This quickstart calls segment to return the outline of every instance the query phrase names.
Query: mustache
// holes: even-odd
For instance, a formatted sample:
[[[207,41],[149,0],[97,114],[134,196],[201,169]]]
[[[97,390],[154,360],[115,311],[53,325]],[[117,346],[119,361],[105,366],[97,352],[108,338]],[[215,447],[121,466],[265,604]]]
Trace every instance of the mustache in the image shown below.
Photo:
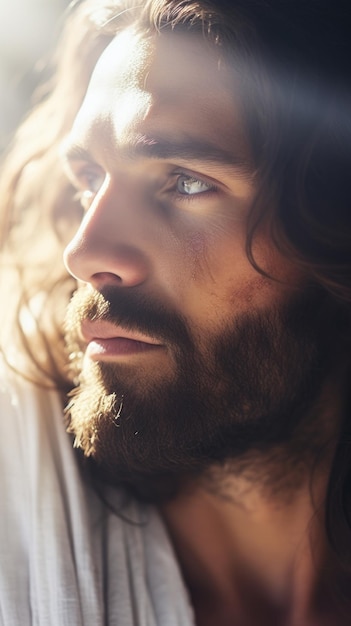
[[[93,291],[88,287],[83,286],[78,288],[72,297],[67,309],[65,320],[65,330],[69,335],[77,333],[83,320],[95,321],[100,320],[108,321],[129,331],[137,331],[148,334],[164,343],[180,345],[187,349],[192,349],[192,343],[185,320],[178,314],[168,309],[165,305],[138,292],[121,288],[107,287],[100,291]]]

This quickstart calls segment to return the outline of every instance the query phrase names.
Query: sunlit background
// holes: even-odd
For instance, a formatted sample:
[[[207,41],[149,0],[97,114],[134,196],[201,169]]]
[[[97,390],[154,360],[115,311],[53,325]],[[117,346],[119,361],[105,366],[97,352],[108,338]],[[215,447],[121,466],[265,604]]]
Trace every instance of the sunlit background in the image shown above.
[[[30,105],[31,94],[38,80],[41,68],[56,39],[62,23],[62,15],[70,0],[0,0],[0,150],[6,149],[13,130],[23,116]]]

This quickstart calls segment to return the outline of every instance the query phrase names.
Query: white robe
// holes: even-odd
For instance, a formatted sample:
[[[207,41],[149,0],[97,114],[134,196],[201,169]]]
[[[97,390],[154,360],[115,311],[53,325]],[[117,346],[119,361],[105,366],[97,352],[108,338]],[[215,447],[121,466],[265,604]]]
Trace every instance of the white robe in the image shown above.
[[[122,513],[134,522],[127,523],[106,508],[84,479],[69,438],[65,431],[60,401],[56,393],[38,388],[9,372],[1,365],[0,399],[0,625],[6,626],[190,626],[194,624],[193,613],[168,536],[160,518],[154,508],[131,502]],[[109,495],[118,504],[121,495],[112,489]]]

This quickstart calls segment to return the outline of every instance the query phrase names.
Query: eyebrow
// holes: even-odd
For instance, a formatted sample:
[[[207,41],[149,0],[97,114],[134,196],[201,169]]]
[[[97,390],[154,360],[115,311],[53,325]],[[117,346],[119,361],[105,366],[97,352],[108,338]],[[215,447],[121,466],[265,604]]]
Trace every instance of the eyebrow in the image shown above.
[[[151,138],[139,135],[130,144],[118,147],[118,156],[130,160],[134,160],[143,157],[143,158],[173,160],[197,161],[211,163],[228,166],[238,170],[247,175],[251,175],[253,171],[252,165],[238,153],[228,151],[217,146],[212,143],[197,138],[187,137],[181,140],[162,137],[163,138]],[[68,161],[81,161],[94,162],[94,159],[87,149],[81,146],[73,144],[67,145],[63,151],[63,158]]]

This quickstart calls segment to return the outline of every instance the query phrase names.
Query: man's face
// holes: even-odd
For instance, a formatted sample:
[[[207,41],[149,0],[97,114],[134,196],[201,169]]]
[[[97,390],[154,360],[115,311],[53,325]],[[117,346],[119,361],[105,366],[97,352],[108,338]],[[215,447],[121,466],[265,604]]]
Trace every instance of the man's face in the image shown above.
[[[85,452],[94,456],[111,482],[129,482],[151,492],[158,480],[166,494],[177,478],[201,473],[210,464],[239,456],[248,450],[288,440],[296,428],[299,415],[310,407],[319,387],[322,356],[317,349],[322,340],[313,296],[307,296],[302,277],[274,248],[262,230],[256,237],[254,251],[256,261],[273,279],[262,276],[249,263],[245,250],[248,214],[257,188],[240,102],[239,78],[200,37],[169,33],[147,40],[130,29],[115,38],[98,61],[84,102],[73,127],[67,151],[67,166],[71,180],[81,193],[85,214],[78,232],[66,251],[66,265],[81,284],[67,314],[67,342],[79,374],[80,387],[70,408],[71,426]]]

